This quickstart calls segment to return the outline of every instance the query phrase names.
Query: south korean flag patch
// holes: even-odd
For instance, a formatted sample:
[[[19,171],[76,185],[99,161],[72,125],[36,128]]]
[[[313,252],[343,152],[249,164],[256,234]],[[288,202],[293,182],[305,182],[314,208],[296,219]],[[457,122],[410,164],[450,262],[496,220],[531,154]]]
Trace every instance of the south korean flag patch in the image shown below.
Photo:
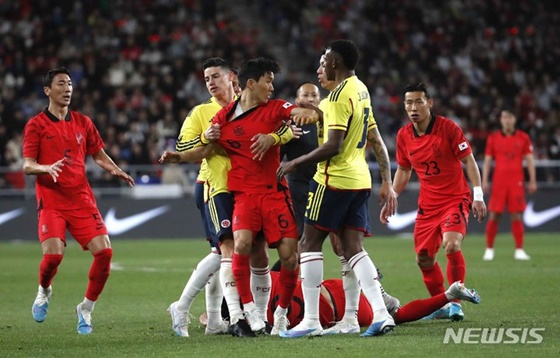
[[[286,102],[283,106],[284,109],[286,109],[292,106],[293,105],[289,102]]]
[[[467,142],[466,141],[461,143],[458,146],[460,151],[462,151],[468,148],[469,146]]]

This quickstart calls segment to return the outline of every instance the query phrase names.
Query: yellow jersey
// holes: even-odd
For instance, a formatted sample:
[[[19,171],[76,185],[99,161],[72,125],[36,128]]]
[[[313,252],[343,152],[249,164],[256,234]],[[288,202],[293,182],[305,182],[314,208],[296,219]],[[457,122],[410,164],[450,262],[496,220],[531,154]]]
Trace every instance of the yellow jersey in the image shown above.
[[[329,130],[341,130],[346,133],[340,153],[326,161],[318,163],[318,170],[313,179],[321,184],[335,189],[346,190],[355,190],[372,189],[371,176],[365,154],[366,150],[368,131],[377,126],[372,111],[370,96],[367,87],[355,76],[351,76],[339,84],[319,106],[323,111],[324,139],[327,143]]]

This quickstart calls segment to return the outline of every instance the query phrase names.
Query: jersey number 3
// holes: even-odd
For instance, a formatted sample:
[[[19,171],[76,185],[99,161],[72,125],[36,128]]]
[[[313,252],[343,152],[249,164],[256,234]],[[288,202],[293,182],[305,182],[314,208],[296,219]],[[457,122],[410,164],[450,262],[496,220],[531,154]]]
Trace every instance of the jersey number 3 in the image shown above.
[[[360,141],[357,145],[358,150],[359,149],[363,148],[366,143],[367,135],[368,124],[368,120],[370,112],[370,107],[365,107],[364,110],[363,123],[363,127],[362,136]]]

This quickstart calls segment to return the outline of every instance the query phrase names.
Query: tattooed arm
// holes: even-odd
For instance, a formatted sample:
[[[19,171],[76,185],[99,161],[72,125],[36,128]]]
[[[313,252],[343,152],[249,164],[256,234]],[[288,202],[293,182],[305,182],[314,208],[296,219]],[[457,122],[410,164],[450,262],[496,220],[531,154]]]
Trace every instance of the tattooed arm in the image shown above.
[[[368,132],[368,141],[372,146],[375,155],[377,160],[382,180],[381,187],[379,191],[379,201],[385,211],[385,216],[392,216],[396,212],[397,204],[397,195],[393,189],[392,185],[390,161],[386,146],[377,127],[375,127]]]

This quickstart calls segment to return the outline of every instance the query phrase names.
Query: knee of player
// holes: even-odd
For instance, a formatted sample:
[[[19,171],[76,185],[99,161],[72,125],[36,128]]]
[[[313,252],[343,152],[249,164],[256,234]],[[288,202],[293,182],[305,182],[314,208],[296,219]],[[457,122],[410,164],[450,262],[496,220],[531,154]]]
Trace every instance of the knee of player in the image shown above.
[[[435,263],[435,257],[431,257],[426,253],[428,252],[422,252],[418,254],[417,253],[416,262],[417,260],[417,265],[421,268],[427,268],[432,267]]]

